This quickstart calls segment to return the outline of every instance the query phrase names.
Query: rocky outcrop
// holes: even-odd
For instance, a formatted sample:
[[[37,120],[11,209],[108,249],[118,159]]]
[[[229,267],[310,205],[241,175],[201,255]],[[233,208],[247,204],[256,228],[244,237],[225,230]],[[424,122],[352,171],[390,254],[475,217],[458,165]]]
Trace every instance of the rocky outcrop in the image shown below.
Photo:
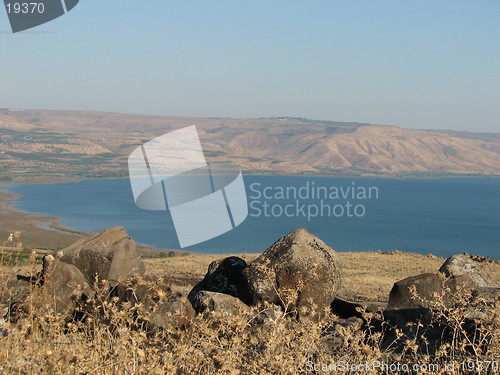
[[[232,256],[220,260],[214,261],[208,266],[208,271],[203,280],[196,285],[187,296],[193,305],[197,294],[201,291],[207,291],[221,293],[236,297],[248,305],[251,303],[250,295],[248,289],[248,285],[243,275],[243,270],[247,267],[247,263],[239,257]]]
[[[111,286],[116,285],[119,280],[127,278],[134,274],[144,274],[145,269],[142,261],[137,254],[135,242],[129,237],[126,231],[123,227],[111,227],[87,238],[81,240],[64,249],[61,261],[75,266],[80,270],[91,285],[94,285],[96,278],[100,280],[108,280]]]
[[[405,344],[405,339],[400,338],[416,337],[422,350],[433,352],[445,341],[450,340],[450,328],[460,322],[460,327],[462,334],[470,336],[470,340],[477,340],[476,334],[481,331],[476,328],[491,324],[492,312],[500,306],[500,289],[493,287],[491,279],[481,268],[478,264],[467,255],[454,255],[446,260],[437,273],[423,274],[406,278],[395,283],[390,293],[387,309],[384,313],[385,320],[392,327],[397,327],[404,335],[402,336],[392,329],[386,330],[383,347],[391,347],[401,351]]]
[[[465,254],[459,254],[451,257],[446,260],[437,273],[433,274],[431,273],[423,274],[406,278],[395,283],[390,293],[388,305],[388,310],[405,309],[430,309],[436,302],[446,307],[452,307],[456,302],[457,294],[469,293],[483,294],[486,296],[491,293],[490,288],[495,289],[494,284],[491,278],[481,267],[478,263]]]
[[[330,305],[337,293],[341,284],[341,267],[335,251],[318,238],[304,229],[297,229],[277,241],[254,261],[249,267],[245,268],[243,272],[249,291],[252,303],[268,302],[278,304],[287,311],[292,312],[298,316],[309,316],[324,317],[330,309]]]

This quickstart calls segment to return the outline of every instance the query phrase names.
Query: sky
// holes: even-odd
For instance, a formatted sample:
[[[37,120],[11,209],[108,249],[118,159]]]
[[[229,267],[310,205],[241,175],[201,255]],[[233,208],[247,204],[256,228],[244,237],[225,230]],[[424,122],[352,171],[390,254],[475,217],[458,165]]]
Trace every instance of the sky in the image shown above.
[[[33,29],[12,34],[4,8],[0,8],[0,108],[84,110],[177,116],[246,118],[280,116],[393,125],[417,129],[449,129],[500,133],[500,1],[420,0],[379,1],[277,0],[179,0],[82,0],[75,8],[62,17]]]

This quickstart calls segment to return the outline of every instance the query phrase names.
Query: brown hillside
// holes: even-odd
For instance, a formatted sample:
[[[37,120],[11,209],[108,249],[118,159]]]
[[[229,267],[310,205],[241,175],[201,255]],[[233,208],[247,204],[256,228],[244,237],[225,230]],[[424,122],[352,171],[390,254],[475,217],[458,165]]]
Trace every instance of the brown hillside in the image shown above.
[[[169,117],[70,111],[2,110],[0,114],[1,160],[0,178],[77,177],[127,177],[127,158],[131,151],[139,145],[157,136],[188,125],[197,125],[207,158],[212,162],[235,161],[247,173],[381,175],[394,176],[464,174],[500,175],[500,134],[413,130],[390,126],[330,122],[291,118],[244,119]]]

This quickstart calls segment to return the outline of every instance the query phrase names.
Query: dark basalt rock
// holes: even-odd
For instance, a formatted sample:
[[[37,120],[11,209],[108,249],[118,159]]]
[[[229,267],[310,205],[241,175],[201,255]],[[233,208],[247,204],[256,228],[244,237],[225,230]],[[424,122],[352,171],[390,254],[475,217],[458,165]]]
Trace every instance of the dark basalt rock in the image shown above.
[[[250,304],[251,301],[246,280],[243,276],[243,270],[247,267],[247,263],[243,259],[233,256],[212,262],[208,267],[208,271],[203,280],[196,285],[191,291],[188,296],[189,300],[194,303],[196,295],[201,291],[208,291],[226,294],[238,298],[246,304]]]

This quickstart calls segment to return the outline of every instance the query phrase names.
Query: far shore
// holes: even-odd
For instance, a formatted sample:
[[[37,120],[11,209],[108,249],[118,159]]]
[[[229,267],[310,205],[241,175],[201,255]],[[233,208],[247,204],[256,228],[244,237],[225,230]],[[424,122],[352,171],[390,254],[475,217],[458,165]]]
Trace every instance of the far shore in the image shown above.
[[[340,172],[328,173],[310,173],[294,174],[282,173],[278,171],[242,171],[243,175],[254,176],[271,176],[294,177],[307,178],[311,177],[318,178],[350,178],[371,179],[375,178],[401,180],[428,180],[448,178],[500,178],[500,174],[473,174],[440,173],[426,172],[421,174],[415,173],[400,173],[394,174],[370,172],[364,173],[344,173]],[[40,176],[32,177],[25,177],[15,176],[8,180],[0,180],[0,191],[3,184],[15,184],[19,183],[24,184],[44,184],[67,183],[76,183],[85,180],[105,180],[128,179],[128,176],[118,177],[114,176],[110,177],[106,176],[99,177],[95,176],[83,177]],[[0,178],[3,176],[0,173]]]

